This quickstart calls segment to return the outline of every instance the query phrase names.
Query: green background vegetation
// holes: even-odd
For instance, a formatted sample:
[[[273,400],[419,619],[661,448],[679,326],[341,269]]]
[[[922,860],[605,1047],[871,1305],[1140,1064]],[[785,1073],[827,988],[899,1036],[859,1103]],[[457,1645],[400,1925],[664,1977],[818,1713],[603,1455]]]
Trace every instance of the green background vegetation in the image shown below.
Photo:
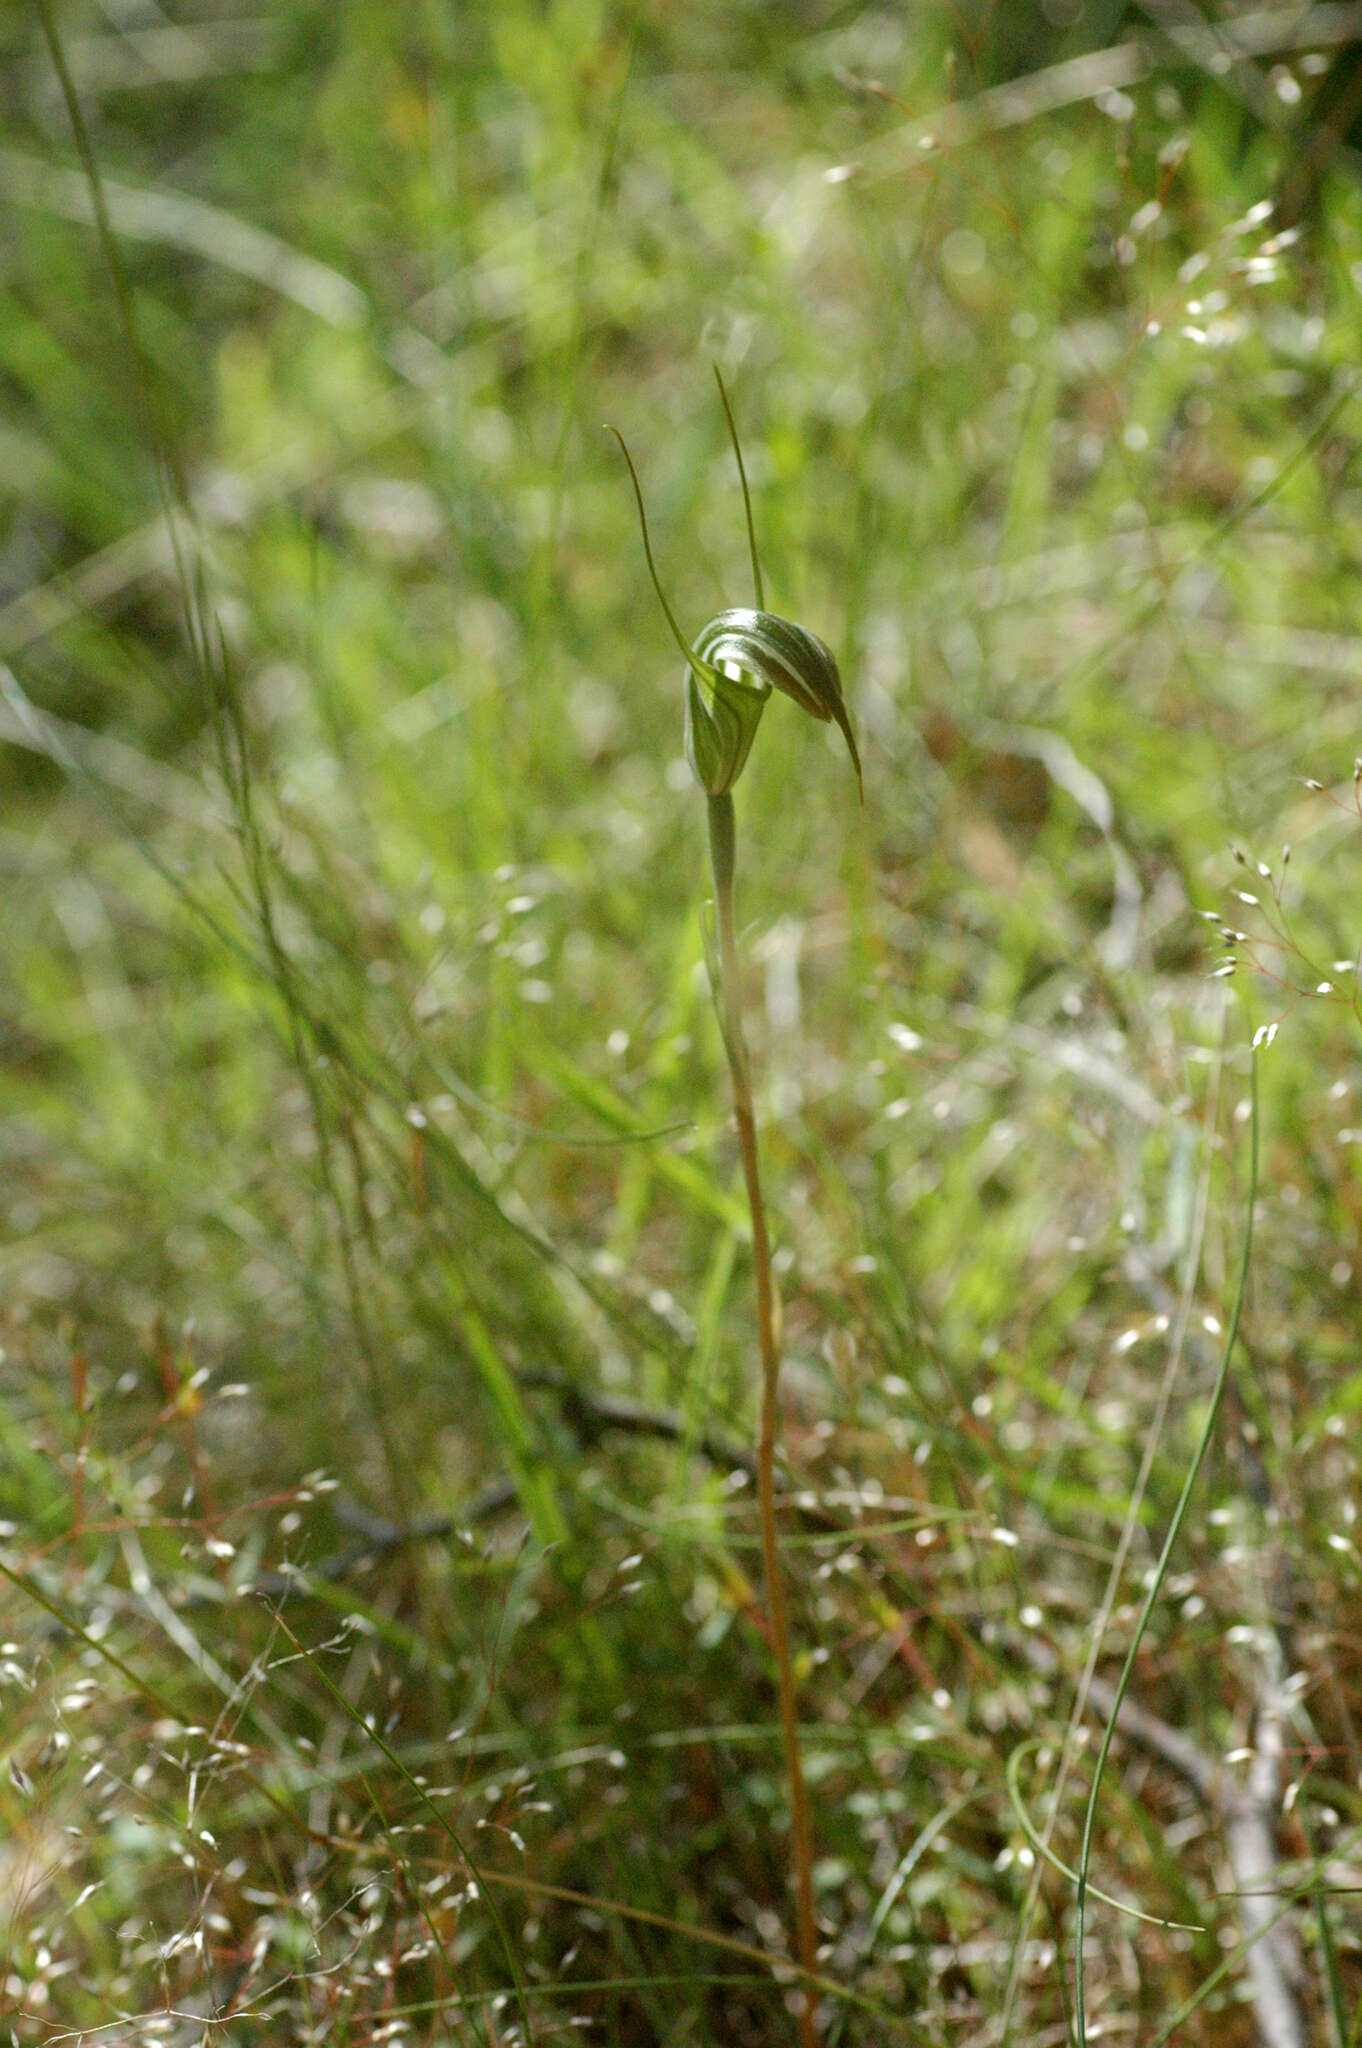
[[[681,667],[649,588],[613,421],[638,460],[662,574],[685,630],[750,595],[741,501],[710,362],[734,392],[772,604],[837,649],[867,776],[862,810],[837,737],[775,702],[738,794],[741,907],[786,1350],[789,1552],[832,2041],[1062,2044],[1068,2026],[1074,1887],[1033,1852],[1018,1809],[1073,1864],[1088,1780],[1069,1722],[1089,1655],[1113,1679],[1201,1427],[1246,1225],[1248,1040],[1265,1025],[1256,1250],[1230,1391],[1131,1695],[1239,1783],[1273,1714],[1285,1749],[1275,1891],[1303,1948],[1300,2006],[1312,2042],[1356,2040],[1362,1680],[1357,1527],[1359,1177],[1358,606],[1362,188],[1343,166],[1281,214],[1328,49],[1296,41],[1224,70],[1152,38],[1127,83],[1047,98],[1033,72],[1102,46],[1104,22],[1016,30],[982,6],[281,3],[255,15],[147,4],[54,10],[118,252],[113,273],[37,7],[0,20],[0,765],[4,1540],[0,2012],[15,2041],[754,2043],[791,2040],[785,1794],[747,1468],[757,1379],[746,1222],[700,935],[704,808],[681,759]],[[1087,2010],[1119,2041],[1248,2044],[1256,2035],[1224,1819],[1148,1741],[1119,1736],[1100,1802],[1091,1879],[1153,1920],[1090,1902]]]

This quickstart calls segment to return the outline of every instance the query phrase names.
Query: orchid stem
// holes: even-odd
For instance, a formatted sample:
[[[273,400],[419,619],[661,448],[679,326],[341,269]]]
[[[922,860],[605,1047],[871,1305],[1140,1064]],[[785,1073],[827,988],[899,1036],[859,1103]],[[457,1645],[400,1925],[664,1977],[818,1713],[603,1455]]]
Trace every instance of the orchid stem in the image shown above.
[[[780,1360],[777,1309],[764,1200],[761,1185],[748,1051],[744,1033],[735,912],[735,820],[732,794],[708,796],[709,844],[716,914],[720,1001],[742,1164],[751,1219],[762,1377],[757,1459],[757,1480],[764,1578],[771,1636],[776,1661],[791,1822],[791,1858],[795,1894],[799,1960],[807,1978],[799,2019],[801,2048],[818,2048],[813,1999],[808,1980],[817,1968],[817,1941],[813,1902],[811,1825],[799,1742],[799,1726],[785,1587],[777,1535],[774,1465],[780,1422],[779,1376]]]

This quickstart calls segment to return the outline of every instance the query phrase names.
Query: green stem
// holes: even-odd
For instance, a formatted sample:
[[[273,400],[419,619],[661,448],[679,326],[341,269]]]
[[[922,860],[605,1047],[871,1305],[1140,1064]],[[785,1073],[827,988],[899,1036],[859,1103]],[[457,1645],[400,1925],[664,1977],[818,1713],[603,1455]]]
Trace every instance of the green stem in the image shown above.
[[[1141,1607],[1100,1744],[1084,1819],[1075,1892],[1075,1948],[1074,1952],[1075,2030],[1078,2048],[1087,2048],[1085,1944],[1090,1865],[1100,1790],[1118,1719],[1150,1617],[1162,1587],[1214,1429],[1228,1377],[1244,1305],[1251,1263],[1259,1165],[1259,1115],[1256,1053],[1251,1055],[1250,1073],[1251,1087],[1250,1151],[1245,1230],[1235,1297],[1203,1429],[1185,1478],[1154,1572]]]
[[[817,1972],[817,1942],[813,1903],[811,1826],[799,1742],[798,1716],[785,1589],[777,1535],[774,1468],[780,1421],[779,1384],[780,1360],[776,1301],[764,1200],[761,1186],[748,1052],[743,1024],[735,913],[735,832],[733,797],[728,793],[708,797],[709,842],[716,916],[721,1004],[739,1143],[751,1219],[762,1376],[761,1406],[757,1450],[757,1480],[764,1576],[772,1641],[776,1660],[791,1816],[791,1853],[796,1904],[799,1959],[805,1973]],[[806,1987],[799,2023],[802,2048],[817,2048],[812,1999]]]

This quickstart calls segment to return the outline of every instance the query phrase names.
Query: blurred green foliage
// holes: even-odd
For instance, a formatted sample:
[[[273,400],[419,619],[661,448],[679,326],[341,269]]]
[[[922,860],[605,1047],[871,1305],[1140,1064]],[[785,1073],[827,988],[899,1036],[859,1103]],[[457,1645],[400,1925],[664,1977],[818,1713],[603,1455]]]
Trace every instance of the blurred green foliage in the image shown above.
[[[53,9],[100,179],[131,331],[36,7],[0,16],[0,764],[3,1303],[0,1458],[6,1593],[5,2022],[19,2043],[105,2026],[109,2039],[546,2041],[577,2017],[613,2044],[784,2040],[785,1819],[744,1452],[756,1383],[745,1228],[700,940],[703,809],[683,763],[681,666],[651,596],[610,420],[638,459],[662,575],[685,632],[750,593],[741,506],[710,362],[735,393],[771,602],[835,649],[866,770],[865,811],[848,809],[840,739],[776,702],[738,794],[756,1061],[785,1302],[792,1545],[832,2037],[847,2042],[1063,2039],[1071,1886],[1035,1861],[1007,1790],[1012,1752],[1041,1827],[1116,1546],[1131,1535],[1097,1669],[1114,1670],[1194,1443],[1242,1231],[1247,1040],[1278,1021],[1262,1059],[1264,1198],[1235,1391],[1135,1683],[1142,1706],[1214,1757],[1251,1745],[1273,1685],[1293,1671],[1280,1882],[1307,1956],[1300,2004],[1321,2041],[1362,2001],[1351,1909],[1359,1809],[1357,875],[1358,191],[1341,172],[1285,233],[1272,208],[1331,47],[1291,34],[1250,60],[1279,121],[1176,51],[1095,97],[988,99],[999,78],[1108,40],[1095,14],[1031,53],[1007,10],[618,6],[581,0],[227,8],[109,4]],[[1092,1910],[1089,2010],[1136,2039],[1217,2043],[1253,2039],[1242,1964],[1209,1983],[1241,1929],[1218,1816],[1156,1752],[1126,1741],[1105,1795],[1093,1881],[1195,1934]],[[1072,1743],[1054,1850],[1071,1862],[1085,1787]]]

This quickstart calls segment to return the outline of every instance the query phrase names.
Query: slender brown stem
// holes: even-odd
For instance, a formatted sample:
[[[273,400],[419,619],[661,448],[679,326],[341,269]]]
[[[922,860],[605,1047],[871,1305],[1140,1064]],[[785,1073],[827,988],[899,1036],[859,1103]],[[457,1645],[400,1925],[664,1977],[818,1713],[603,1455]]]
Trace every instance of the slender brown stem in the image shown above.
[[[791,1854],[796,1906],[799,1960],[806,1973],[817,1972],[817,1948],[812,1879],[812,1833],[799,1742],[798,1715],[784,1578],[779,1553],[775,1501],[774,1466],[780,1419],[777,1310],[764,1201],[761,1186],[748,1052],[743,1025],[734,900],[735,852],[734,809],[731,793],[708,797],[709,840],[716,915],[721,1008],[742,1163],[751,1218],[762,1375],[762,1390],[757,1455],[757,1482],[767,1606],[778,1677],[779,1703],[785,1750],[791,1823]],[[801,2048],[818,2048],[812,1996],[806,1988],[800,2014]]]

